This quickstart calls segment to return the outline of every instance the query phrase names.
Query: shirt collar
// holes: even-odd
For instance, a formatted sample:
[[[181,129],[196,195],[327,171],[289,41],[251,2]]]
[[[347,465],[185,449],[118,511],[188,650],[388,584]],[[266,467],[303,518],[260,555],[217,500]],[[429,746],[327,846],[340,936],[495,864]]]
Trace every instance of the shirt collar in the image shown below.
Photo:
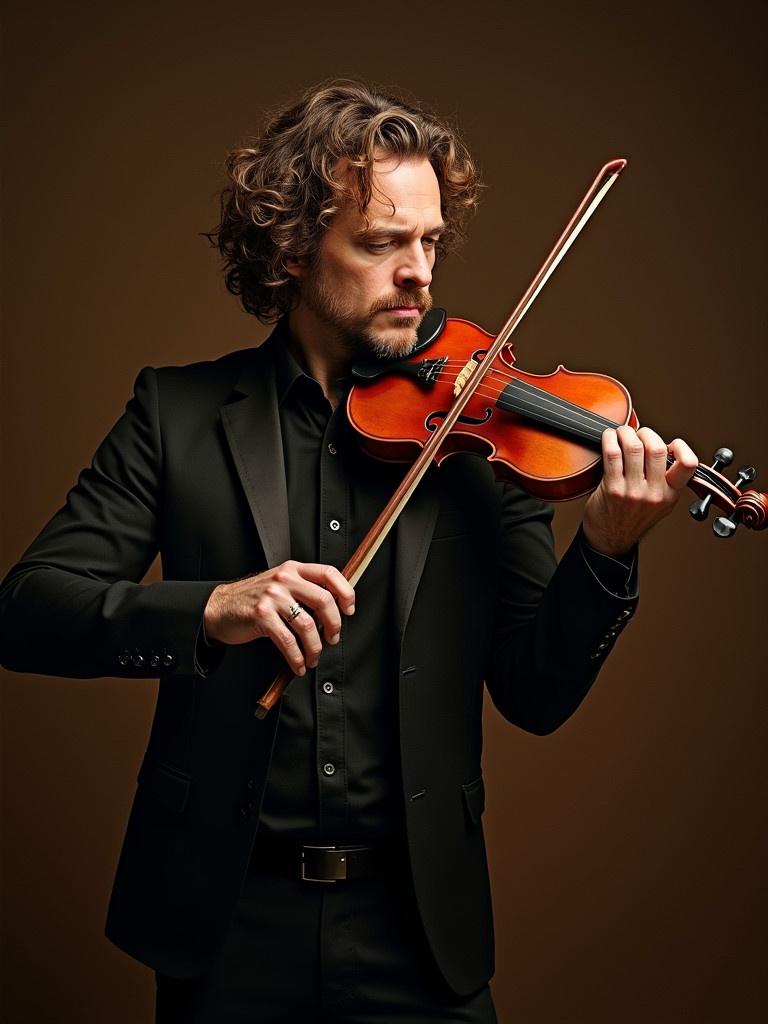
[[[304,383],[299,387],[305,387],[309,384],[320,393],[320,386],[318,382],[303,370],[301,366],[290,350],[289,346],[290,334],[286,315],[278,324],[278,343],[276,347],[276,381],[278,405],[281,406],[298,381],[303,379]],[[342,389],[345,393],[351,383],[351,379],[347,378],[343,382]]]
[[[281,405],[299,378],[304,377],[308,380],[311,379],[303,370],[288,348],[289,333],[286,326],[276,350],[276,381],[278,405]]]

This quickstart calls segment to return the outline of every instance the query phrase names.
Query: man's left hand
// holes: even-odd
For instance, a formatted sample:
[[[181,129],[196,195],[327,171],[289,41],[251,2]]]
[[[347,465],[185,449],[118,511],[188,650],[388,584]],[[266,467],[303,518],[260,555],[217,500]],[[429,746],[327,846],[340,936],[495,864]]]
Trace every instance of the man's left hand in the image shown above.
[[[689,446],[679,438],[667,445],[658,434],[645,426],[637,430],[625,425],[615,429],[606,429],[602,436],[603,478],[586,503],[583,521],[584,536],[590,546],[607,555],[616,556],[628,552],[654,524],[669,514],[698,464],[697,457]],[[674,462],[667,468],[667,454],[673,456]]]

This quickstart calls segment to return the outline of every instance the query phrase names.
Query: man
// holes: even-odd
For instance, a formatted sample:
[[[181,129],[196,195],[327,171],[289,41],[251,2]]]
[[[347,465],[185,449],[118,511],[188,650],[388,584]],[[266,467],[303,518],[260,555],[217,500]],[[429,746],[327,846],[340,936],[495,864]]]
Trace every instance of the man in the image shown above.
[[[263,346],[186,367],[141,370],[132,400],[59,511],[8,575],[0,591],[4,621],[2,662],[11,669],[77,676],[161,677],[158,702],[110,904],[106,933],[116,944],[156,970],[158,1022],[492,1020],[493,931],[482,825],[481,720],[483,682],[506,719],[537,734],[552,731],[576,709],[636,604],[636,544],[671,508],[698,461],[685,443],[625,427],[603,434],[604,478],[586,504],[582,528],[556,568],[549,525],[552,509],[510,485],[496,483],[486,460],[458,455],[427,475],[355,591],[339,572],[398,483],[404,470],[363,455],[343,412],[354,361],[405,356],[434,329],[429,291],[435,262],[455,245],[479,191],[474,166],[457,134],[430,115],[354,82],[337,81],[307,92],[296,105],[276,113],[259,141],[230,155],[221,224],[213,236],[225,257],[228,285],[251,314],[278,325]],[[253,708],[285,659],[297,677],[276,709],[260,721]],[[147,586],[139,582],[159,549],[165,578]]]

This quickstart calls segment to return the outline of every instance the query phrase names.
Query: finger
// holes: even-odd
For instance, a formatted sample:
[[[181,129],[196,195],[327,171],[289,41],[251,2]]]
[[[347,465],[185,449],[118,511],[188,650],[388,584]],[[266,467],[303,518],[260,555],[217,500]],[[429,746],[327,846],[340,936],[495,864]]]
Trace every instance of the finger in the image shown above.
[[[260,626],[263,631],[275,644],[295,675],[303,676],[306,672],[306,665],[305,660],[295,635],[273,607],[270,611],[262,610],[260,617]]]
[[[342,623],[336,600],[329,590],[308,581],[299,576],[293,581],[291,588],[294,598],[307,608],[311,609],[312,615],[306,612],[306,616],[311,620],[313,614],[322,626],[323,634],[329,643],[337,643]],[[296,625],[304,626],[303,615],[296,619]]]
[[[649,427],[642,427],[637,431],[637,435],[640,439],[644,447],[644,472],[646,481],[649,487],[660,492],[665,492],[668,448],[663,438]]]
[[[355,607],[355,591],[340,571],[334,567],[326,564],[306,563],[296,563],[296,569],[299,575],[329,590],[337,600],[346,614],[353,614]]]
[[[669,486],[676,490],[682,489],[692,477],[699,464],[698,457],[686,442],[677,437],[669,444],[668,449],[674,460],[673,464],[666,472],[666,479]]]
[[[284,580],[290,573],[278,570],[265,588],[257,607],[257,612],[263,620],[265,608],[268,616],[274,609],[280,619],[292,632],[301,639],[304,657],[309,667],[315,667],[322,649],[322,645],[314,618],[301,606],[298,615],[292,616],[291,612],[298,603]],[[328,595],[329,603],[334,604],[333,599]]]
[[[601,442],[603,462],[603,474],[605,483],[615,489],[623,486],[623,454],[617,438],[617,431],[612,428],[607,428],[602,433]]]
[[[323,645],[318,626],[311,613],[295,600],[289,608],[281,617],[298,638],[304,653],[304,657],[308,667],[313,668],[317,666]]]
[[[617,431],[617,437],[621,448],[623,459],[623,472],[627,488],[636,490],[642,488],[645,480],[645,446],[635,430],[627,425],[621,425]]]

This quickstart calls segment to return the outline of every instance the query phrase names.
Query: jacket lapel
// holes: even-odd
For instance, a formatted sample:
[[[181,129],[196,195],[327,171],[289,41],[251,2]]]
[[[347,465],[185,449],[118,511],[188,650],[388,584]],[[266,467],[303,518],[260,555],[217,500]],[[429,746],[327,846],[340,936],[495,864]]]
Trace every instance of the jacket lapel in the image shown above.
[[[241,396],[222,408],[220,413],[227,441],[269,566],[274,566],[290,558],[290,536],[287,494],[275,378],[274,343],[279,341],[274,334],[254,353],[253,360],[238,381],[236,388]]]
[[[423,478],[401,514],[396,525],[395,580],[395,617],[398,645],[402,645],[406,627],[428,552],[439,508],[439,496],[434,485],[434,474],[439,471],[433,466]]]

